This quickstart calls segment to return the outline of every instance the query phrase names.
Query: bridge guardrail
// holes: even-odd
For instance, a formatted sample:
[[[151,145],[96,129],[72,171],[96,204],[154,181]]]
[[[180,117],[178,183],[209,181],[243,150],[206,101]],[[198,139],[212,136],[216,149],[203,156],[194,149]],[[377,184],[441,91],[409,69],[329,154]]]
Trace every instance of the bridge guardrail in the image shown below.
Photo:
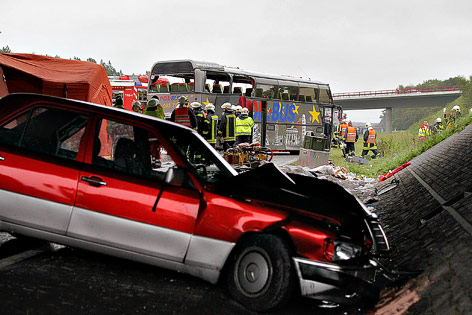
[[[392,95],[413,94],[426,93],[441,92],[460,91],[459,86],[444,86],[440,87],[435,87],[413,88],[401,89],[389,90],[367,91],[355,92],[337,93],[333,93],[333,98],[339,98],[360,97],[364,97],[385,95]]]

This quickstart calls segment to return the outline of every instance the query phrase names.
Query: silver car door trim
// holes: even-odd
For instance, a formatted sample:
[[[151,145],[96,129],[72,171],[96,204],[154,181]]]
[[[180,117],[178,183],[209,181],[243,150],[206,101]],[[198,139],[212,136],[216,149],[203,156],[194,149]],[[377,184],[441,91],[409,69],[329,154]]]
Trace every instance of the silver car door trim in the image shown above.
[[[114,247],[137,252],[166,259],[182,262],[187,251],[191,236],[190,234],[157,226],[114,216],[80,208],[74,208],[67,233],[68,236],[98,243]]]
[[[185,261],[186,264],[198,266],[206,268],[216,269],[220,270],[223,269],[225,263],[228,257],[235,245],[235,243],[228,242],[210,238],[194,235],[191,239],[187,255]]]
[[[10,222],[28,226],[39,229],[61,234],[65,234],[68,225],[72,210],[72,206],[25,195],[4,190],[0,190],[0,219],[6,222]]]
[[[61,235],[6,222],[2,222],[0,226],[3,230],[41,239],[56,243],[74,247],[82,248],[100,253],[148,264],[172,270],[189,274],[207,281],[214,284],[217,283],[220,274],[220,270],[207,268],[191,265],[186,265],[182,263],[139,253],[109,246],[89,241]]]

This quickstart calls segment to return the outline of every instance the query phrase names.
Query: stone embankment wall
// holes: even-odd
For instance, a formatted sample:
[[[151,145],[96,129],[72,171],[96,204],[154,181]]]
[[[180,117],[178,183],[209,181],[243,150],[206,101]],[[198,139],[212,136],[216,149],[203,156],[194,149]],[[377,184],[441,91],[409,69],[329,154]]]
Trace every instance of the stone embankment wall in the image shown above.
[[[373,204],[379,214],[392,248],[391,258],[385,259],[386,265],[396,270],[422,270],[421,274],[400,287],[384,291],[376,309],[376,314],[472,314],[472,125],[463,131],[447,139],[413,160],[411,165],[395,175],[387,181],[376,185],[379,190],[391,184],[393,180],[399,181],[397,187],[379,196],[379,201]]]

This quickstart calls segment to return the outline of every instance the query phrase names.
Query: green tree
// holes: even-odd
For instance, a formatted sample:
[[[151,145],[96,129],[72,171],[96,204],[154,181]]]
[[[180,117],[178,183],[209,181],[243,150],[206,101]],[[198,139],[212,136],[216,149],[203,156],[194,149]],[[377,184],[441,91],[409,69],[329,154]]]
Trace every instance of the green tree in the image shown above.
[[[467,79],[463,77],[459,77],[457,81],[458,81],[458,85],[460,90],[462,91],[462,95],[466,104],[470,106],[471,104],[472,106],[472,76],[470,76],[468,81]]]
[[[87,61],[90,62],[97,63],[95,59],[93,58],[89,58],[91,57],[87,58]]]
[[[0,49],[0,53],[10,53],[12,52],[8,45],[6,46],[5,46]]]
[[[422,120],[440,109],[443,106],[432,106],[428,107],[402,108],[392,108],[392,127],[396,130],[405,130],[415,123]],[[466,89],[468,84],[472,93],[472,84],[467,80],[462,77],[456,76],[458,77],[452,77],[446,80],[432,79],[424,81],[422,83],[415,85],[399,85],[398,89],[420,88],[450,86],[459,86],[461,90]],[[385,119],[383,116],[380,125],[385,124]],[[465,87],[461,88],[461,83]],[[472,95],[471,96],[472,101]]]
[[[101,59],[100,63],[105,69],[108,76],[119,76],[123,75],[122,71],[121,70],[119,71],[116,70],[111,63],[110,59],[107,64],[102,60]]]

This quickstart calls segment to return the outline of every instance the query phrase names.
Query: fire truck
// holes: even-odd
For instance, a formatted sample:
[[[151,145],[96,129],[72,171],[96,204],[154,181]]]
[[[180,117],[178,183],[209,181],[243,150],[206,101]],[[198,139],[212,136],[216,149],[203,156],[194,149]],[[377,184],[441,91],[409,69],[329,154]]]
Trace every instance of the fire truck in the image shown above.
[[[123,104],[125,109],[132,110],[132,105],[134,101],[138,100],[144,105],[146,102],[147,96],[148,80],[147,76],[141,75],[140,76],[134,75],[124,75],[118,78],[114,77],[109,77],[110,83],[112,87],[113,95],[113,103],[115,103],[116,98],[119,94],[123,100]]]

